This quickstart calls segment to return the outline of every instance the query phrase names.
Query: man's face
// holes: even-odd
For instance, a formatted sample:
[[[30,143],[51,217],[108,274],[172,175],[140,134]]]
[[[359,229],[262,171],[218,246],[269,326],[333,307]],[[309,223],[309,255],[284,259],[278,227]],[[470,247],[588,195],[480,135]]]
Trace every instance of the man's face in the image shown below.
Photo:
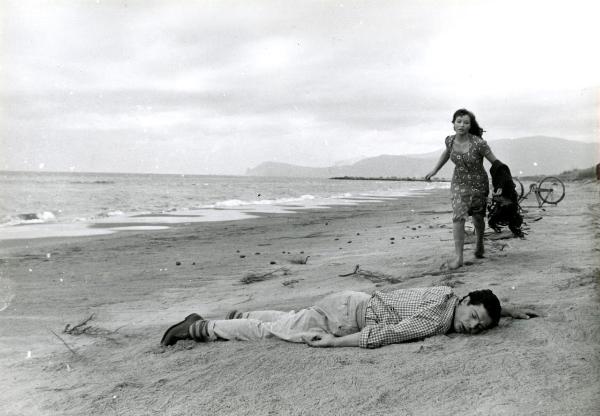
[[[466,333],[475,334],[491,326],[492,320],[484,306],[482,304],[478,305],[473,305],[469,304],[470,300],[468,296],[460,302],[456,308],[453,322],[454,330],[459,333]]]

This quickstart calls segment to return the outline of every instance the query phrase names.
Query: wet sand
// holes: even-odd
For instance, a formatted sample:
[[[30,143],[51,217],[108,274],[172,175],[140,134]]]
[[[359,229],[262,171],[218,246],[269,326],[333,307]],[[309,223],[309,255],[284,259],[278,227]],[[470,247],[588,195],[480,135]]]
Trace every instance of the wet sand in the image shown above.
[[[541,210],[530,200],[524,203],[529,235],[523,240],[486,230],[486,259],[474,259],[472,237],[468,241],[464,258],[469,264],[453,272],[439,269],[453,254],[449,190],[438,190],[407,198],[288,214],[263,214],[259,218],[240,221],[200,223],[153,231],[130,231],[100,236],[0,242],[0,413],[8,415],[289,414],[451,414],[596,415],[600,410],[600,373],[599,369],[600,311],[598,307],[600,204],[597,183],[568,183],[566,198],[557,206]],[[248,310],[269,308],[294,309],[310,305],[319,297],[338,290],[372,291],[449,284],[461,295],[478,288],[490,288],[505,302],[536,307],[544,316],[529,320],[502,319],[499,327],[476,336],[453,334],[371,350],[354,348],[320,349],[280,341],[196,343],[187,341],[165,349],[158,344],[165,329],[193,311],[207,317],[221,317],[230,309]],[[67,323],[70,327],[92,318],[70,334],[64,332]]]

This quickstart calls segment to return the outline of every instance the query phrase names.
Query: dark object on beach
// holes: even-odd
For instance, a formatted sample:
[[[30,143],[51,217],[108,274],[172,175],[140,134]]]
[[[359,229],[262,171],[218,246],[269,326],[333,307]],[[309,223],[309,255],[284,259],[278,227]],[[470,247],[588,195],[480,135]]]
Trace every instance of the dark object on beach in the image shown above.
[[[192,265],[196,265],[196,262],[192,262]]]
[[[71,335],[79,335],[86,332],[86,330],[90,328],[91,327],[86,327],[85,325],[94,318],[94,314],[91,314],[90,316],[79,323],[73,326],[69,324],[66,325],[63,331],[63,333],[65,333]]]
[[[255,255],[260,255],[261,253],[260,252],[256,252]]]
[[[299,280],[297,279],[293,279],[289,280],[282,282],[283,287],[284,286],[293,288],[295,284],[299,282]]]
[[[247,256],[244,255],[240,255],[240,258],[244,258]]]
[[[181,264],[181,262],[180,261],[176,261],[175,265],[176,263],[176,266],[180,266]]]
[[[271,261],[270,263],[271,265],[275,265],[277,263],[275,261]]]
[[[395,237],[391,237],[390,240],[395,240]]]
[[[271,279],[278,276],[276,275],[279,273],[283,276],[289,275],[289,269],[285,267],[282,267],[277,269],[270,272],[264,273],[249,273],[240,280],[243,284],[249,284],[262,281]]]
[[[23,214],[19,214],[18,217],[23,220],[36,220],[40,219],[39,215],[36,213],[27,213]]]
[[[307,257],[301,256],[303,257],[296,258],[291,260],[290,262],[293,264],[303,264],[301,265],[307,264],[308,260],[311,257],[309,256],[305,256]]]
[[[493,192],[492,202],[488,208],[488,225],[497,232],[500,232],[502,226],[508,226],[514,235],[524,239],[524,234],[521,228],[523,222],[523,218],[519,212],[518,197],[516,190],[516,186],[513,180],[509,167],[497,159],[492,165],[490,169],[490,173],[492,178]]]

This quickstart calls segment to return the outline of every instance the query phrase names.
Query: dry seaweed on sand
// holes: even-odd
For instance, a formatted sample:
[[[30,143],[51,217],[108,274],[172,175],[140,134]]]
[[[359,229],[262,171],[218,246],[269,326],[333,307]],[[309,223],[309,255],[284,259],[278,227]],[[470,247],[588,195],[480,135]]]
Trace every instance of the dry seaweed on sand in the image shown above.
[[[284,276],[289,274],[290,270],[288,269],[290,268],[282,267],[275,270],[265,273],[260,273],[252,272],[245,275],[240,281],[245,284],[249,284],[262,281],[268,280],[276,277],[279,273]]]
[[[71,335],[80,335],[86,332],[92,326],[86,326],[87,323],[93,319],[94,315],[95,314],[91,314],[90,316],[79,323],[71,327],[71,324],[67,324],[62,332]]]
[[[309,256],[303,256],[290,260],[290,263],[294,264],[298,264],[302,265],[307,264],[308,260],[311,257]]]
[[[411,279],[428,276],[435,276],[453,274],[461,274],[465,271],[459,270],[446,270],[444,269],[436,271],[426,271],[405,277],[394,276],[381,272],[375,271],[371,271],[360,268],[360,265],[356,265],[353,272],[339,275],[340,277],[357,276],[365,278],[375,283],[386,282],[394,284],[402,282]]]
[[[346,274],[341,274],[338,276],[343,277],[351,276],[353,275],[365,278],[373,282],[377,283],[386,281],[392,283],[397,283],[402,281],[403,279],[399,277],[395,277],[381,272],[365,270],[360,268],[360,265],[356,265],[353,272]]]
[[[292,279],[284,281],[282,283],[283,287],[284,286],[292,288],[295,287],[296,284],[300,282],[299,281],[298,279]]]
[[[94,317],[93,312],[89,317],[83,320],[79,323],[71,327],[71,323],[66,325],[62,332],[69,335],[76,336],[80,335],[99,336],[104,336],[116,333],[121,327],[115,330],[111,331],[103,328],[97,327],[91,325],[87,325]]]

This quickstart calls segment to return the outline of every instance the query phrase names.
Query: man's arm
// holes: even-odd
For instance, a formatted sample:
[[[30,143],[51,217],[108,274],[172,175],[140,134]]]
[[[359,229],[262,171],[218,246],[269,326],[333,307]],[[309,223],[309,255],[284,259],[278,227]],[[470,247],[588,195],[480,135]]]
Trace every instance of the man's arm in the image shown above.
[[[506,317],[511,317],[517,319],[528,319],[531,317],[537,317],[541,314],[535,310],[531,308],[525,308],[517,307],[513,305],[503,305],[501,309],[501,316]]]
[[[304,342],[310,346],[315,347],[359,347],[360,332],[340,337],[337,337],[331,334],[320,334],[310,338],[307,337],[303,338]]]

